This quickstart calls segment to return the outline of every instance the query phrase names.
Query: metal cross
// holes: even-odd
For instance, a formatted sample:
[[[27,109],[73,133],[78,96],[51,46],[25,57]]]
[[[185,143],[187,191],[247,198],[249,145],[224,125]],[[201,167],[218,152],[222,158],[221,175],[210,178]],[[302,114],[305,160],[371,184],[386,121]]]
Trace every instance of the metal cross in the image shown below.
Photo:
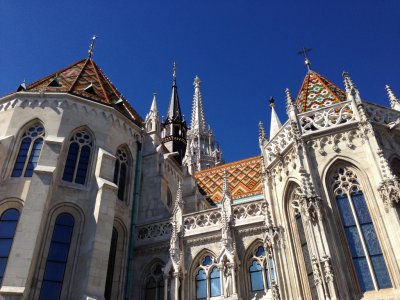
[[[95,35],[93,35],[90,46],[89,47],[88,54],[90,59],[92,57],[94,50],[94,45],[95,39],[98,37]]]
[[[307,53],[312,51],[311,47],[310,49],[309,47],[308,49],[303,47],[303,49],[297,53],[300,55],[304,55],[303,56],[305,60],[305,65],[307,66],[308,70],[310,70],[311,64],[311,63],[307,56]]]

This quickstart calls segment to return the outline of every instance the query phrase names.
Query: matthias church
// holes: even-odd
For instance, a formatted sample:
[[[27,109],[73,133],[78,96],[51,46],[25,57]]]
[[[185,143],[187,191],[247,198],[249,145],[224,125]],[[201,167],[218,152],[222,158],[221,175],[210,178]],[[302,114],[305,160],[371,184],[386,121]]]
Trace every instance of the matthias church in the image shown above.
[[[0,299],[62,299],[201,300],[236,299],[400,299],[400,100],[387,85],[388,105],[384,107],[365,100],[348,73],[343,73],[344,84],[336,84],[310,68],[310,63],[297,95],[286,89],[286,120],[281,121],[275,111],[274,100],[270,100],[270,132],[266,133],[261,121],[259,125],[259,155],[225,164],[222,150],[206,120],[200,77],[194,77],[194,94],[190,124],[182,117],[175,64],[173,69],[171,95],[166,119],[161,120],[155,94],[144,119],[111,82],[93,59],[91,54],[87,57],[30,84],[23,84],[0,99]]]

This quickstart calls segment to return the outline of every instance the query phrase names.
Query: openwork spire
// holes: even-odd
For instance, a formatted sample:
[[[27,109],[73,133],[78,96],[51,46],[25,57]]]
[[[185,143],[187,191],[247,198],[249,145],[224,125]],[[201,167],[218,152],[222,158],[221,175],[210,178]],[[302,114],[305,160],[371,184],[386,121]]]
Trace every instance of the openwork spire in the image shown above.
[[[206,131],[206,125],[203,107],[202,97],[201,92],[200,85],[201,81],[197,74],[193,82],[194,88],[193,106],[192,110],[191,129],[193,131],[197,131],[197,130],[202,133]]]
[[[273,97],[271,97],[269,101],[269,105],[271,109],[271,114],[270,133],[270,139],[272,139],[278,132],[282,125],[276,112],[274,106],[275,108],[275,101]]]

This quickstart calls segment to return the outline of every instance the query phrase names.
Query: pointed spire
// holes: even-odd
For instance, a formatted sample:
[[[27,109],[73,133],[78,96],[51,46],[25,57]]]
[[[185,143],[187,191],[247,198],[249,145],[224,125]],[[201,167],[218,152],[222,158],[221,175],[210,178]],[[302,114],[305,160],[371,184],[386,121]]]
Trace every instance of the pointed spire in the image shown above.
[[[274,106],[275,108],[275,101],[273,97],[271,97],[269,101],[271,110],[271,114],[270,133],[270,139],[272,139],[277,133],[282,126],[282,125],[276,112]]]
[[[167,120],[169,119],[170,120],[183,121],[183,119],[180,106],[179,99],[176,82],[176,64],[174,61],[173,66],[173,81],[171,98],[169,107],[167,115]]]
[[[153,98],[150,110],[150,112],[152,112],[158,115],[158,110],[156,101],[157,95],[157,93],[153,93]]]
[[[260,121],[259,124],[259,141],[260,147],[266,139],[265,131],[264,126],[262,121]]]
[[[226,170],[224,170],[223,177],[223,195],[225,195],[230,198],[231,198],[231,193],[228,180],[228,176]]]
[[[204,113],[203,107],[203,103],[202,98],[200,86],[201,81],[197,74],[193,82],[194,88],[193,105],[192,109],[191,130],[193,131],[197,131],[197,130],[201,133],[205,132],[207,130]]]
[[[21,83],[17,89],[17,92],[21,91],[25,91],[26,89],[26,85],[25,78],[22,83]]]
[[[361,103],[361,99],[360,94],[356,86],[353,82],[348,72],[347,71],[343,71],[343,75],[342,73],[344,80],[345,88],[347,95],[348,101],[350,98],[348,97],[353,97],[355,102],[358,104],[359,103]]]
[[[93,54],[94,50],[94,44],[97,37],[96,35],[93,35],[89,48],[88,53],[88,58],[91,58]]]
[[[387,92],[389,98],[390,104],[392,109],[400,111],[400,105],[399,100],[394,94],[389,85],[386,85],[385,88]]]

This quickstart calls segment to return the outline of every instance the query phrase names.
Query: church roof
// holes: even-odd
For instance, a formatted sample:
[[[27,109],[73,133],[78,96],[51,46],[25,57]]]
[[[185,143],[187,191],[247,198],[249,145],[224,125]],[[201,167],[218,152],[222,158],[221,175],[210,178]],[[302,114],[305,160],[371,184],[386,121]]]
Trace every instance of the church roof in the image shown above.
[[[85,58],[59,71],[47,76],[44,78],[30,84],[26,87],[26,91],[31,91],[38,92],[42,91],[57,92],[64,92],[107,105],[111,105],[135,123],[140,126],[143,121],[139,114],[135,110],[124,98],[93,60],[92,58]]]
[[[336,103],[346,101],[346,93],[334,84],[319,74],[315,72],[310,70],[305,77],[297,98],[296,103],[297,108],[299,113],[301,113],[327,106]]]
[[[226,164],[200,171],[195,173],[195,178],[200,189],[204,194],[208,195],[210,200],[215,203],[219,203],[222,199],[224,178],[224,172],[226,171],[228,181],[233,201],[262,194],[261,163],[260,156],[250,158]]]

